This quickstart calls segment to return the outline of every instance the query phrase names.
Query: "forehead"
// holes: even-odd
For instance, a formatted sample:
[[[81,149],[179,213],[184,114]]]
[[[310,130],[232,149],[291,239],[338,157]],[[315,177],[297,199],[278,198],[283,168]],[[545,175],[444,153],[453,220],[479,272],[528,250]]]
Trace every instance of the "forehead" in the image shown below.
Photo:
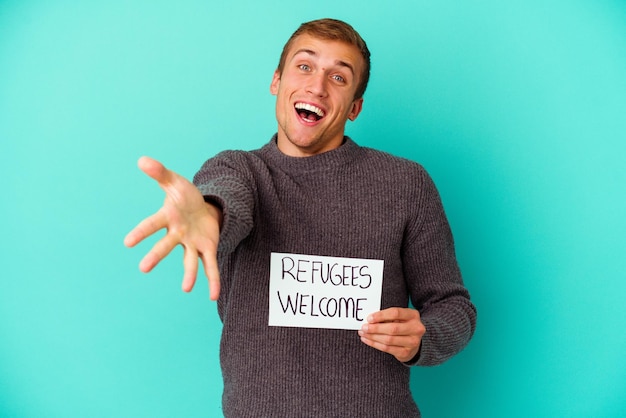
[[[356,46],[343,41],[323,39],[307,34],[302,34],[295,38],[287,53],[287,60],[291,60],[295,57],[304,54],[321,60],[325,60],[337,64],[346,64],[354,70],[355,74],[359,74],[362,70],[364,66],[364,60],[359,50]]]

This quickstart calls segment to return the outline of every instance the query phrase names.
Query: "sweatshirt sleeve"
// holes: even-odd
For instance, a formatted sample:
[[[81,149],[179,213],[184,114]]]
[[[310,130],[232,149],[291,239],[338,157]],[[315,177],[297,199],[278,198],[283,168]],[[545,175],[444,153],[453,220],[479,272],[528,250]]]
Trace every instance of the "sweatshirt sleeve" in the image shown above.
[[[247,164],[246,158],[243,152],[233,151],[225,151],[206,161],[194,177],[193,182],[207,201],[216,204],[221,207],[223,215],[223,221],[218,249],[218,253],[227,254],[235,250],[238,244],[249,235],[254,223],[254,182]]]
[[[423,170],[422,186],[416,200],[417,210],[414,220],[408,229],[403,252],[403,266],[413,306],[419,311],[426,331],[423,337],[419,355],[407,365],[433,366],[444,362],[462,350],[468,343],[474,332],[476,324],[476,309],[470,300],[470,295],[463,282],[456,258],[453,238],[438,191],[429,175]]]

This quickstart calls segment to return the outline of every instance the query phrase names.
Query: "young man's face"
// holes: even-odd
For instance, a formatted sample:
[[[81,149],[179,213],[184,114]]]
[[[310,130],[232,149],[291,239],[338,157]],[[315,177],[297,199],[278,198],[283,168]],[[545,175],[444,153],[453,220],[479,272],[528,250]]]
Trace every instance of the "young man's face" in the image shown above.
[[[363,98],[353,99],[365,64],[360,51],[354,46],[343,42],[323,40],[305,34],[296,38],[288,52],[282,73],[275,72],[270,88],[271,93],[276,96],[276,115],[278,123],[278,147],[284,154],[298,157],[318,154],[339,147],[343,141],[345,125],[348,119],[355,120],[361,110]]]

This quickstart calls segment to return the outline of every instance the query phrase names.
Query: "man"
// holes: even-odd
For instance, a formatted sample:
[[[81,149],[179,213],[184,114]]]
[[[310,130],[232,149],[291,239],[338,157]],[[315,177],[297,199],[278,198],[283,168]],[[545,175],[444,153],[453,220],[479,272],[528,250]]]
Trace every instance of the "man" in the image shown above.
[[[184,247],[183,291],[192,290],[201,258],[209,282],[210,298],[217,301],[223,325],[220,356],[224,382],[223,411],[226,416],[272,416],[411,417],[420,415],[409,389],[409,365],[437,365],[462,350],[474,333],[476,312],[463,285],[455,257],[452,236],[436,188],[423,168],[416,163],[360,146],[344,135],[346,121],[356,119],[362,109],[364,92],[369,78],[370,55],[365,43],[352,27],[342,21],[323,19],[302,24],[286,44],[269,89],[276,98],[277,134],[261,149],[249,152],[226,151],[207,161],[194,178],[195,185],[146,156],[139,160],[140,169],[157,181],[167,194],[161,210],[141,222],[126,238],[125,243],[131,247],[163,227],[169,231],[140,262],[140,270],[148,272],[178,244]],[[381,310],[370,314],[359,330],[268,326],[270,259],[273,252],[384,261]],[[416,309],[408,308],[409,298]]]

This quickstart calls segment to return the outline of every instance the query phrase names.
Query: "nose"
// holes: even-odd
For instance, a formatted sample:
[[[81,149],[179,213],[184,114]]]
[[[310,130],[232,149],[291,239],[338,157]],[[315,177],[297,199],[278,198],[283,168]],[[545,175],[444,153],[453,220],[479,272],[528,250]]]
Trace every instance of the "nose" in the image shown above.
[[[324,71],[320,71],[308,77],[308,83],[306,88],[307,92],[320,97],[325,97],[327,93],[327,79],[326,75]]]

